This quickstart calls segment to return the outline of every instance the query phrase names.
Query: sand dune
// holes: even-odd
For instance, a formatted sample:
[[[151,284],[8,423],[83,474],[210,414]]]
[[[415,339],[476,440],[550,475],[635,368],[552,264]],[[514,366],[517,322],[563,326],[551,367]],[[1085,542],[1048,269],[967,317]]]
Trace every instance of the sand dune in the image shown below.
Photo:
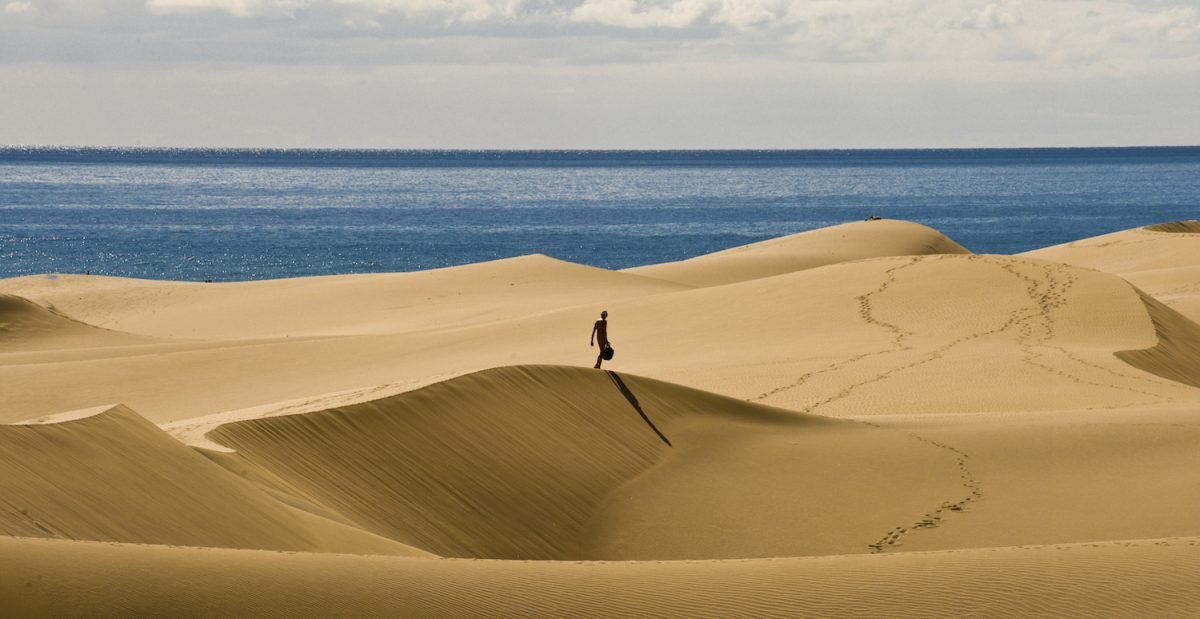
[[[1116,357],[1135,367],[1168,379],[1196,387],[1200,387],[1200,342],[1200,325],[1144,293],[1139,293],[1154,325],[1158,341],[1155,346],[1139,350],[1119,351],[1115,353]]]
[[[209,437],[236,452],[195,454],[123,406],[64,423],[3,427],[6,500],[17,509],[0,522],[8,534],[113,541],[397,554],[415,546],[441,556],[522,559],[717,558],[877,552],[891,543],[889,525],[948,502],[974,500],[959,488],[953,453],[917,443],[907,434],[865,424],[800,415],[635,376],[553,365],[492,369],[387,398],[318,412],[229,423],[218,427]],[[111,485],[118,490],[98,495],[87,489]],[[759,480],[749,493],[743,482],[748,474]],[[797,529],[825,531],[820,536],[796,535]],[[53,465],[68,453],[70,467]],[[349,526],[371,534],[350,535]],[[381,538],[405,543],[398,549]]]
[[[205,459],[126,407],[118,406],[84,418],[52,424],[0,426],[0,532],[5,535],[180,545],[289,550],[359,552],[420,555],[425,553],[284,504]]]
[[[0,281],[0,291],[21,295],[42,304],[52,304],[78,320],[109,328],[169,338],[227,339],[290,337],[400,332],[492,322],[594,301],[598,294],[613,300],[684,289],[685,285],[559,261],[539,254],[478,264],[408,273],[350,275],[214,284],[141,280],[67,274],[50,279],[36,276]]]
[[[321,412],[238,422],[219,427],[210,438],[237,451],[236,459],[269,471],[297,492],[331,508],[376,533],[446,556],[521,559],[720,558],[866,552],[897,522],[962,497],[952,453],[914,444],[910,435],[860,424],[795,414],[638,377],[579,368],[524,366],[488,370],[389,398]],[[821,536],[796,535],[797,530],[824,530]],[[757,478],[753,491],[744,486],[747,475]]]
[[[1025,255],[1103,271],[1120,275],[1147,293],[1193,320],[1200,320],[1200,222],[1191,220],[1162,224],[1118,232],[1025,253]]]
[[[675,263],[613,272],[532,256],[425,272],[218,284],[158,282],[87,276],[23,277],[0,282],[0,422],[42,417],[39,424],[0,427],[0,534],[5,556],[0,601],[28,614],[59,614],[83,607],[107,614],[171,612],[182,604],[199,614],[632,615],[999,616],[1196,615],[1194,547],[1200,534],[1200,352],[1199,226],[1186,222],[1127,231],[1016,256],[972,255],[934,230],[906,222],[876,221],[837,226]],[[598,372],[584,339],[600,309],[608,309],[617,357]]]
[[[659,325],[650,321],[622,324],[623,350],[631,355],[629,370],[792,409],[837,416],[910,413],[1048,410],[1081,406],[1118,406],[1192,396],[1189,388],[1145,374],[1112,356],[1117,351],[1153,347],[1157,340],[1152,322],[1136,290],[1117,277],[1049,262],[994,256],[932,256],[872,260],[824,267],[780,276],[619,305],[613,316],[666,317]],[[674,351],[666,343],[687,343]]]
[[[80,359],[66,375],[55,364],[25,363],[16,355],[0,366],[0,378],[12,384],[8,421],[119,400],[160,423],[335,392],[395,383],[415,385],[492,367],[517,364],[592,364],[594,352],[585,339],[600,306],[612,311],[612,337],[619,351],[615,368],[768,404],[834,416],[911,413],[1034,410],[1165,402],[1189,396],[1191,388],[1147,374],[1113,356],[1115,352],[1156,346],[1155,328],[1136,290],[1118,277],[1043,261],[995,256],[933,256],[865,260],[702,289],[653,294],[598,306],[574,306],[482,325],[446,323],[442,328],[391,333],[193,343],[167,352]]]
[[[966,249],[935,230],[915,223],[895,220],[879,220],[843,224],[742,246],[677,262],[633,268],[625,271],[698,287],[712,286],[783,274],[851,260],[892,256],[969,253]]]
[[[155,339],[98,328],[72,319],[20,297],[0,293],[0,355],[15,352],[45,351],[66,348],[72,349],[143,344],[154,342]]]

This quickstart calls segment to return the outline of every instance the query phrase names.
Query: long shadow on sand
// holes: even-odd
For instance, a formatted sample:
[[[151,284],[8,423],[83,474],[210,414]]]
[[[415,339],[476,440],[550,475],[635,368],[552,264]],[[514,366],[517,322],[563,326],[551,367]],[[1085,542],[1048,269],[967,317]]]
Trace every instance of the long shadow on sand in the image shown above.
[[[648,425],[659,437],[667,446],[673,446],[669,440],[654,424],[643,410],[640,405],[636,397],[625,384],[618,374],[610,370],[606,370],[610,378],[628,401]]]

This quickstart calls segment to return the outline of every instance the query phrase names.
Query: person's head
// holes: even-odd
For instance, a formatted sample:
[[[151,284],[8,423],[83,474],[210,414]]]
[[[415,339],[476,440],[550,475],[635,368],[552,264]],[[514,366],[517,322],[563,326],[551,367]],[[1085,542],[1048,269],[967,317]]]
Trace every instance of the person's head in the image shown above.
[[[608,312],[605,310],[603,310],[600,315],[602,319],[606,319],[608,315]]]

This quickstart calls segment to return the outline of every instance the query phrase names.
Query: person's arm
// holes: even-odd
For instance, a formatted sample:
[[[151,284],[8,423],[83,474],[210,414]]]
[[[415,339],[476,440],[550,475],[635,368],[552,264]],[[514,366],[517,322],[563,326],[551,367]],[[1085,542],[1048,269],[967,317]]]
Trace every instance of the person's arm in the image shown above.
[[[595,344],[595,336],[598,328],[598,324],[594,324],[593,329],[591,336],[590,342],[590,346],[594,346]]]

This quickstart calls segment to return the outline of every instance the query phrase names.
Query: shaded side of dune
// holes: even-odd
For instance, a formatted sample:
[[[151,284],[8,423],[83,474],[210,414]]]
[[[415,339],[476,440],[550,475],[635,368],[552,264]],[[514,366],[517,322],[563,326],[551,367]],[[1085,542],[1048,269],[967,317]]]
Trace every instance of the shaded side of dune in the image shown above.
[[[38,425],[0,426],[0,521],[0,535],[122,542],[283,550],[358,552],[422,555],[426,553],[283,504],[210,462],[125,406],[117,406],[98,414],[68,422]]]
[[[222,425],[207,436],[239,452],[225,463],[269,471],[279,490],[324,506],[369,531],[445,556],[527,559],[558,559],[578,556],[581,530],[607,494],[666,458],[673,448],[668,444],[672,430],[688,417],[721,415],[723,411],[794,423],[801,417],[643,378],[615,376],[605,371],[553,366],[518,366],[488,370],[385,399],[308,414],[245,421]]]
[[[1182,221],[1170,222],[1145,226],[1144,229],[1149,231],[1171,233],[1200,233],[1200,221],[1192,220],[1184,220]]]
[[[1200,325],[1139,290],[1138,294],[1145,305],[1159,340],[1156,345],[1147,349],[1119,351],[1114,353],[1116,357],[1137,368],[1168,379],[1200,388]]]
[[[368,530],[445,556],[548,559],[569,556],[574,537],[603,495],[653,465],[667,448],[624,400],[605,372],[591,371],[581,377],[587,389],[579,390],[580,374],[559,368],[536,373],[522,368],[505,368],[459,378],[395,397],[308,414],[225,424],[207,437],[234,450],[249,465],[269,471],[286,484],[279,489],[326,506]]]

